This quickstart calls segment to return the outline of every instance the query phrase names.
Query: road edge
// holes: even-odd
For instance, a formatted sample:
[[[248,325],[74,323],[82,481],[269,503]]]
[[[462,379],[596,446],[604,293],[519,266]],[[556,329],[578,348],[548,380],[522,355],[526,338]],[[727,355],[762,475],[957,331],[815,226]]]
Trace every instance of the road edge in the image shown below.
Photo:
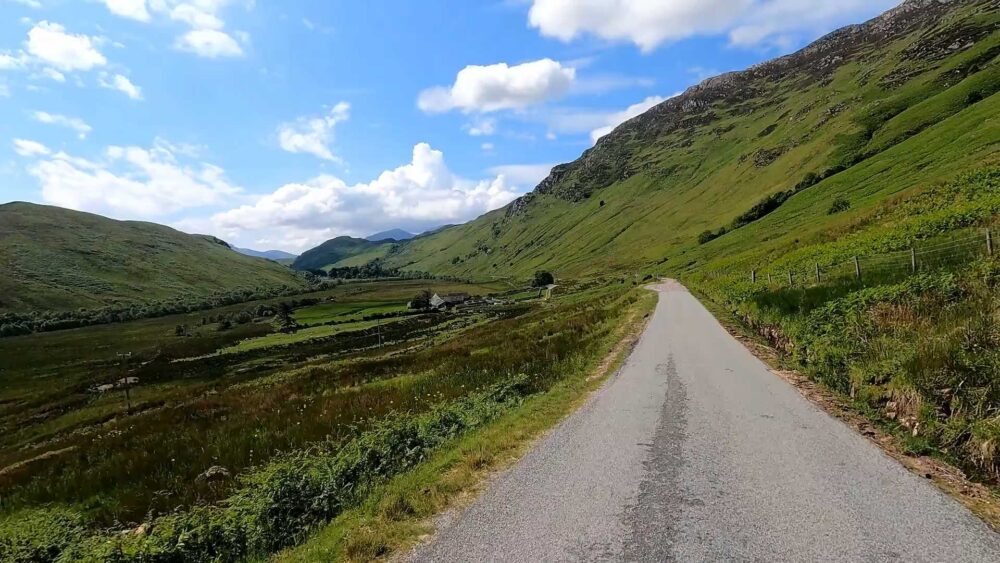
[[[780,352],[769,345],[729,311],[697,290],[691,289],[691,293],[715,318],[726,331],[756,357],[768,366],[770,372],[792,386],[807,400],[832,417],[838,419],[912,473],[932,482],[939,490],[953,498],[985,523],[995,532],[1000,533],[1000,493],[986,485],[970,480],[961,469],[941,459],[923,455],[913,455],[906,453],[901,439],[896,435],[880,427],[878,422],[868,418],[843,395],[803,375],[782,362]]]

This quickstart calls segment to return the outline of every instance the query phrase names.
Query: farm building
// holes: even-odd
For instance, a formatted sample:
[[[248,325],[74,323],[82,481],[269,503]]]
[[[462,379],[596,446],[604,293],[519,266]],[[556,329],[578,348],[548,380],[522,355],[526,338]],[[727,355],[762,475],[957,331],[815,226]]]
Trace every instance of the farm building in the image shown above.
[[[470,295],[466,293],[452,293],[443,295],[434,294],[430,300],[430,307],[443,310],[453,308],[466,302],[470,299]]]

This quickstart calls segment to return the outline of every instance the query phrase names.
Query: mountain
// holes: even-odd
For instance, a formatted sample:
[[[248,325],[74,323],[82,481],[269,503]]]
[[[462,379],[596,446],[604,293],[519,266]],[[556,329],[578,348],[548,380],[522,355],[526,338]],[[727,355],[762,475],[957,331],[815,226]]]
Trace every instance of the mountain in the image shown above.
[[[0,312],[23,312],[39,310],[74,310],[80,308],[94,308],[117,302],[143,302],[155,299],[191,298],[233,289],[281,286],[302,286],[303,282],[287,267],[234,253],[226,243],[213,237],[186,234],[165,226],[144,222],[118,221],[92,214],[55,207],[17,202],[0,205],[0,305]]]
[[[401,229],[393,229],[381,232],[366,237],[366,240],[374,242],[379,242],[389,240],[402,241],[411,239],[417,236],[417,235]]]
[[[1000,64],[1000,7],[990,0],[911,0],[868,22],[838,30],[793,54],[748,69],[712,78],[620,125],[572,163],[560,165],[530,193],[471,222],[407,242],[385,258],[389,267],[462,276],[527,275],[543,267],[563,275],[584,275],[602,272],[692,268],[714,259],[736,260],[745,251],[785,252],[809,237],[818,237],[885,202],[996,159],[1000,139]],[[841,197],[852,203],[850,212],[829,216],[830,203]]]
[[[383,257],[393,245],[393,241],[373,241],[345,236],[341,236],[327,241],[318,246],[303,253],[292,264],[292,268],[299,271],[324,269],[331,267],[357,266],[362,265],[374,259]]]
[[[243,255],[277,261],[294,260],[297,256],[297,255],[278,250],[257,251],[257,250],[235,247],[233,247],[233,250]]]

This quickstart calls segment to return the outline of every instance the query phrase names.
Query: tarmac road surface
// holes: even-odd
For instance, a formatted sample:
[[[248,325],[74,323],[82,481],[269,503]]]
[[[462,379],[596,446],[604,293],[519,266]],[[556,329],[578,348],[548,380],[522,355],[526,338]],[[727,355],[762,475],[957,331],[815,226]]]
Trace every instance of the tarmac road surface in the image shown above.
[[[580,409],[539,442],[521,462],[490,480],[484,493],[463,512],[444,519],[433,540],[410,554],[411,561],[856,561],[949,561],[1000,562],[1000,537],[950,497],[908,471],[841,422],[816,408],[732,338],[697,300],[675,281],[656,286],[661,299],[644,335],[623,369]]]

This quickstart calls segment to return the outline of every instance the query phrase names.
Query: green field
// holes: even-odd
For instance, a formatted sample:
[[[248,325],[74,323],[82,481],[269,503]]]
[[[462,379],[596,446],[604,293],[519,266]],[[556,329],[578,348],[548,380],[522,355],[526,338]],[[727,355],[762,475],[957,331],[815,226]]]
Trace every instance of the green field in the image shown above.
[[[636,300],[628,286],[580,288],[561,299],[487,307],[461,312],[412,314],[385,320],[373,331],[376,321],[355,320],[356,315],[398,311],[403,298],[424,290],[483,293],[498,287],[415,281],[348,284],[313,295],[292,314],[329,323],[282,334],[268,315],[223,328],[221,322],[274,303],[251,303],[193,314],[2,339],[2,438],[0,449],[0,546],[19,546],[14,561],[28,553],[57,553],[66,548],[92,550],[85,537],[103,538],[101,529],[135,526],[165,513],[172,523],[183,514],[192,524],[219,501],[255,494],[254,480],[264,479],[289,456],[317,456],[321,451],[340,452],[367,430],[395,420],[431,420],[441,408],[508,408],[516,395],[541,391],[596,357],[625,312],[617,303]],[[304,530],[260,536],[255,549],[266,551],[285,546]],[[126,397],[123,387],[99,394],[87,390],[95,384],[114,381],[125,374],[137,378]],[[220,480],[198,478],[211,467],[223,467],[228,477]],[[490,391],[517,382],[503,393],[516,393],[494,404]],[[127,367],[118,363],[118,352],[133,352]]]
[[[304,308],[296,312],[295,318],[299,324],[309,326],[332,322],[355,320],[362,320],[363,317],[371,315],[385,315],[405,312],[407,308],[407,301],[359,301],[357,302],[340,302],[326,303]]]

